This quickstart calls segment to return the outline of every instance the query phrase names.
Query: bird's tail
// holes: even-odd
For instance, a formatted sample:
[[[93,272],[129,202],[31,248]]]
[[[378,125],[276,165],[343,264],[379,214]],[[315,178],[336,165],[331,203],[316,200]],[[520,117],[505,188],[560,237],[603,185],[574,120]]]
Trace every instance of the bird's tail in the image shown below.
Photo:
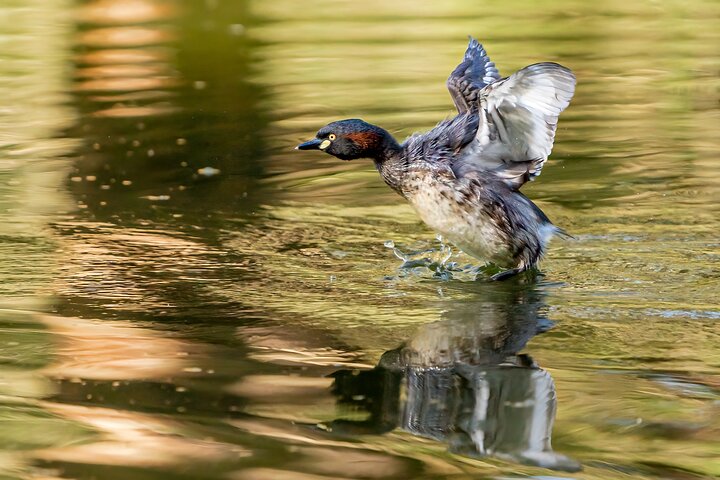
[[[563,239],[564,240],[576,240],[576,237],[575,237],[567,232],[563,229],[559,227],[555,226],[555,229],[554,234]]]

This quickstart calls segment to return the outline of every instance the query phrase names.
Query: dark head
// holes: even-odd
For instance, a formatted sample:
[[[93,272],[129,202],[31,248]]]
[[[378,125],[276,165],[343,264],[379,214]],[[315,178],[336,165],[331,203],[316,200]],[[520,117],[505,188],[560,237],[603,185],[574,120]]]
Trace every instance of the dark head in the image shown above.
[[[298,145],[295,149],[304,150],[321,150],[343,160],[351,160],[361,158],[370,158],[381,160],[395,152],[399,151],[400,147],[391,135],[383,129],[365,122],[359,119],[349,119],[331,123],[320,129],[314,139]]]

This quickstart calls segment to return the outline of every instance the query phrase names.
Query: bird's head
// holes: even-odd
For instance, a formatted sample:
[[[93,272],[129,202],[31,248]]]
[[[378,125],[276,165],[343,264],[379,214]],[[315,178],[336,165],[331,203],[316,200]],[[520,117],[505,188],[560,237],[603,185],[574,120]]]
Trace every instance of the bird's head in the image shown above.
[[[348,119],[330,123],[319,130],[315,138],[297,146],[296,149],[303,150],[319,150],[332,155],[342,160],[351,160],[361,158],[367,158],[380,159],[387,154],[389,149],[397,147],[397,143],[389,133],[381,128],[358,119]]]

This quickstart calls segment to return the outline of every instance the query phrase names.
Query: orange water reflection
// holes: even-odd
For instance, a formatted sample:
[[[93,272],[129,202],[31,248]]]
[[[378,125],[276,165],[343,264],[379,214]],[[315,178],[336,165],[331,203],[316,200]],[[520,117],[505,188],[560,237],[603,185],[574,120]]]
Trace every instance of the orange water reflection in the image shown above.
[[[143,117],[167,114],[177,110],[177,106],[167,101],[158,101],[172,96],[174,87],[179,83],[176,72],[170,67],[171,51],[168,47],[175,39],[168,22],[177,15],[176,9],[168,4],[153,1],[137,0],[119,1],[101,0],[84,5],[79,12],[79,19],[92,27],[78,34],[76,41],[85,51],[78,56],[79,66],[74,75],[82,80],[76,84],[76,90],[83,93],[102,93],[102,96],[93,96],[92,100],[101,104],[92,115],[100,117]],[[137,95],[138,92],[149,92],[145,95]]]
[[[78,19],[83,22],[97,24],[115,24],[155,22],[165,20],[176,14],[176,7],[168,2],[162,2],[142,0],[99,0],[87,4],[82,7],[78,13]]]
[[[119,381],[182,376],[185,371],[196,367],[192,359],[199,355],[205,355],[208,349],[201,344],[170,338],[157,331],[133,326],[132,322],[97,320],[49,316],[43,316],[41,321],[49,327],[57,341],[54,362],[42,372],[52,378],[104,379]]]
[[[96,430],[100,438],[91,443],[36,451],[34,455],[37,460],[142,467],[177,467],[199,461],[206,462],[218,462],[250,455],[250,451],[240,446],[208,439],[204,440],[186,435],[184,423],[170,418],[112,409],[43,402],[42,406],[52,413],[73,421],[79,422]]]

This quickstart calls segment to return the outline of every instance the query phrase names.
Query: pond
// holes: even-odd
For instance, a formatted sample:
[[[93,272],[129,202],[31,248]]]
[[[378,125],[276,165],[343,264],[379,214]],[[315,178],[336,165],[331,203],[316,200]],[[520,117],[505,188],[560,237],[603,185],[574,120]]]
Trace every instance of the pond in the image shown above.
[[[0,8],[0,479],[463,479],[468,478],[685,479],[720,478],[720,134],[720,4],[707,0],[655,2],[512,1],[382,2],[164,0],[5,0]],[[443,83],[464,53],[468,34],[480,39],[504,76],[532,62],[555,61],[571,67],[579,79],[575,98],[561,118],[553,152],[540,177],[522,190],[575,239],[554,241],[538,275],[496,283],[474,278],[467,266],[480,263],[439,240],[366,161],[342,162],[330,156],[292,150],[330,120],[358,117],[383,126],[400,139],[452,115],[453,105]],[[437,268],[448,260],[463,268],[453,273]]]

